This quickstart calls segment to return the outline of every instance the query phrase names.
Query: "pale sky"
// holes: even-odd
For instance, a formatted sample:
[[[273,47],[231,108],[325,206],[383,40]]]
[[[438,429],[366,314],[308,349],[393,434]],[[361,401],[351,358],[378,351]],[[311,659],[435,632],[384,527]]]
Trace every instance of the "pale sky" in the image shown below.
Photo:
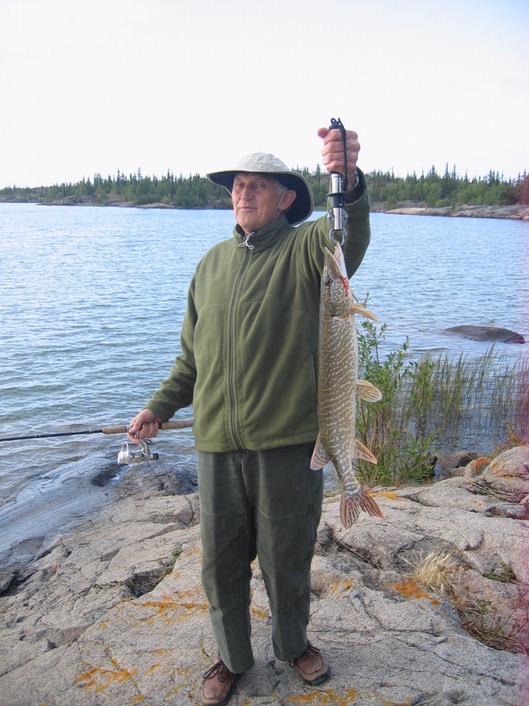
[[[122,173],[163,176],[168,171],[186,176],[234,166],[242,156],[255,151],[273,152],[291,167],[315,169],[320,160],[320,141],[315,132],[335,117],[359,133],[362,148],[359,165],[365,171],[393,169],[397,175],[455,166],[459,175],[486,176],[491,169],[509,178],[529,170],[529,3],[525,0],[215,0],[0,0],[0,186],[38,186]]]

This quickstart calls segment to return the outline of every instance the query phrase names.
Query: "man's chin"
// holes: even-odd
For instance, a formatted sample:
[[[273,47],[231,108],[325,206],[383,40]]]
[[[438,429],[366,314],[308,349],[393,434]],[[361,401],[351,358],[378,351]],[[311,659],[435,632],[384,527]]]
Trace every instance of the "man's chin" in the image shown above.
[[[257,230],[262,226],[258,224],[255,220],[243,217],[237,220],[240,227],[247,233],[253,232]]]

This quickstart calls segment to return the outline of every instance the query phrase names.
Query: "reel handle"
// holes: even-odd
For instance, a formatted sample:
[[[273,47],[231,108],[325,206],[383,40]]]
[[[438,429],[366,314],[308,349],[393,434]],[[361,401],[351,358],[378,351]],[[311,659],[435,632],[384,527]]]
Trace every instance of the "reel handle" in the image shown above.
[[[193,426],[193,420],[183,420],[181,421],[175,421],[163,422],[160,426],[160,430],[166,430],[188,428]],[[101,428],[101,433],[106,434],[118,434],[127,433],[130,428],[126,425],[116,425],[114,426],[109,426]]]

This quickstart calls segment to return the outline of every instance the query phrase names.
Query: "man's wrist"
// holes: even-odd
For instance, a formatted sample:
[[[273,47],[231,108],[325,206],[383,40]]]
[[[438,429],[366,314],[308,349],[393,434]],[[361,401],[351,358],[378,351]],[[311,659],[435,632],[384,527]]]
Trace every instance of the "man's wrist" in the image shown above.
[[[344,197],[345,201],[350,203],[356,200],[360,197],[363,192],[363,186],[361,176],[359,170],[355,168],[353,185],[347,189],[344,193]]]

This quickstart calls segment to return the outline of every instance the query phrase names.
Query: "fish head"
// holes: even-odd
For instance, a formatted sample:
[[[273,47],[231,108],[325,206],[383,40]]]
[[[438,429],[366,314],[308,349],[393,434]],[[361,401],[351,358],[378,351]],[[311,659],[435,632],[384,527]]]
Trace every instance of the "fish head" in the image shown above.
[[[334,252],[327,248],[325,248],[323,273],[322,271],[321,299],[324,306],[328,307],[333,315],[339,316],[347,306],[347,302],[351,299],[351,293],[350,284],[345,269],[341,248],[338,244]]]

